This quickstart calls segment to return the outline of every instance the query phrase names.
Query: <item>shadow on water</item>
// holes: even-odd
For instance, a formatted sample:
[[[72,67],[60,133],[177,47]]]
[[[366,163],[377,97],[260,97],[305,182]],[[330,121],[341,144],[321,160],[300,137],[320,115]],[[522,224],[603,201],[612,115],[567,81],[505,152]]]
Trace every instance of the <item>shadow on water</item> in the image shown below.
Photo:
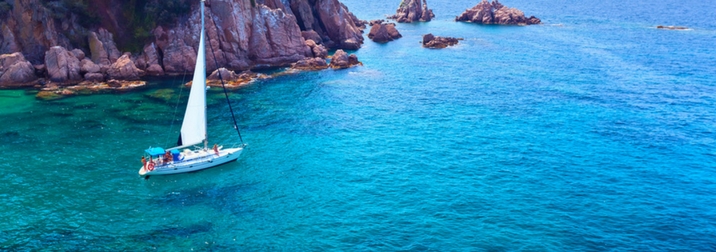
[[[35,141],[35,139],[28,136],[24,135],[17,131],[9,131],[1,133],[0,134],[0,142],[6,143],[17,144],[21,144],[30,143]]]
[[[131,237],[133,240],[158,244],[163,244],[172,239],[177,238],[187,238],[198,234],[210,232],[213,228],[213,224],[209,222],[202,222],[186,226],[172,225],[165,226],[151,231],[143,234],[134,235]]]
[[[203,204],[211,207],[219,211],[226,212],[236,215],[244,214],[250,211],[248,207],[238,198],[239,194],[254,189],[254,184],[247,185],[237,185],[222,187],[205,186],[201,187],[173,192],[160,197],[153,200],[152,204],[177,208]]]

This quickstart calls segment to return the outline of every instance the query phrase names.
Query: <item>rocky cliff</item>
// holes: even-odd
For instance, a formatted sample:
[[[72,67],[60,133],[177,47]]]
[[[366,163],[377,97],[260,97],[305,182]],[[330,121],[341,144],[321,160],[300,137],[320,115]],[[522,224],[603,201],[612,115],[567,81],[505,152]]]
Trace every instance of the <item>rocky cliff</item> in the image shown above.
[[[111,7],[120,5],[120,0],[98,1],[104,8],[99,21],[87,27],[80,24],[80,14],[68,13],[59,21],[57,15],[40,0],[15,0],[10,5],[10,13],[0,16],[0,55],[21,52],[25,59],[36,66],[46,65],[46,59],[51,61],[43,77],[53,81],[66,82],[109,79],[132,80],[143,74],[156,75],[191,73],[195,63],[201,23],[198,2],[169,25],[159,25],[152,29],[148,40],[135,51],[126,54],[119,50],[115,39],[133,33],[127,31]],[[225,67],[232,70],[288,66],[302,59],[314,57],[315,47],[309,47],[305,40],[309,38],[322,48],[337,49],[360,49],[363,39],[364,21],[358,20],[339,0],[213,0],[208,2],[205,11],[207,70],[212,71],[220,67]],[[14,74],[12,79],[30,79]],[[23,75],[27,64],[22,63]],[[214,54],[219,65],[214,64]]]

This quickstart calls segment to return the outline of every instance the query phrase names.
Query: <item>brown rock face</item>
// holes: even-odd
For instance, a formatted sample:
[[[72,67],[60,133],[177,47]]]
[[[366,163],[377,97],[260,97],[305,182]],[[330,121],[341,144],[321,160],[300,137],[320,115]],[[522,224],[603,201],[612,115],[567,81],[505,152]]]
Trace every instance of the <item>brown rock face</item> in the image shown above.
[[[63,47],[58,46],[50,47],[50,50],[45,53],[45,63],[49,79],[54,82],[66,83],[68,82],[72,83],[81,81],[82,77],[80,74],[80,61],[75,56],[75,55],[68,51]]]
[[[381,43],[385,43],[402,37],[395,27],[395,24],[391,24],[375,23],[372,27],[368,35],[369,38],[376,42]]]
[[[0,55],[0,85],[7,86],[26,86],[24,85],[37,79],[34,68],[30,62],[26,60],[22,54],[18,52],[17,53]]]
[[[486,0],[482,0],[479,4],[461,14],[460,16],[456,17],[456,21],[462,21],[486,24],[515,25],[525,25],[540,24],[541,20],[533,16],[526,18],[523,12],[515,8],[509,8],[503,5],[498,0],[494,0],[491,4]]]
[[[50,10],[44,8],[40,0],[14,0],[12,6],[12,10],[7,16],[6,20],[0,20],[0,54],[17,52],[21,51],[28,60],[32,62],[39,63],[43,60],[45,52],[52,46],[61,46],[66,48],[70,47],[69,40],[57,31],[61,28],[60,24],[56,24],[54,19]]]
[[[131,59],[129,54],[125,54],[119,58],[116,62],[111,65],[107,71],[108,78],[116,80],[139,80],[139,77],[145,73],[136,67]]]
[[[152,43],[145,46],[143,52],[143,57],[140,57],[144,63],[144,69],[148,75],[156,75],[154,76],[164,75],[164,71],[159,61],[159,56],[156,45]]]
[[[387,17],[390,19],[394,19],[400,23],[420,21],[426,22],[431,20],[435,16],[430,8],[428,9],[426,0],[422,0],[422,5],[420,0],[403,0],[397,10],[395,15]]]
[[[448,37],[443,37],[435,36],[432,34],[427,34],[423,36],[423,46],[427,48],[445,48],[449,46],[456,45],[460,39],[456,38]]]
[[[81,60],[80,65],[80,72],[81,74],[94,73],[99,73],[101,70],[100,66],[96,64],[89,59],[85,58],[86,59]]]
[[[256,67],[273,66],[287,66],[303,58],[310,53],[309,49],[305,44],[299,27],[294,16],[283,11],[282,8],[272,9],[262,4],[257,4],[255,8],[247,1],[213,0],[210,8],[206,9],[205,17],[207,70],[211,71],[217,68],[214,62],[214,54],[219,65],[230,69],[245,70]],[[164,67],[164,71],[168,73],[183,73],[193,71],[196,59],[196,50],[198,46],[201,20],[198,5],[192,12],[187,21],[179,23],[169,31],[159,26],[154,32],[158,54],[163,56],[160,61]],[[272,4],[281,4],[278,0]]]
[[[311,71],[327,69],[329,67],[325,59],[317,57],[315,58],[308,58],[301,60],[296,63],[295,62],[292,66],[293,69],[302,70],[306,70]]]
[[[315,9],[317,13],[317,19],[324,25],[326,34],[335,45],[332,47],[353,50],[358,50],[363,42],[362,30],[354,24],[355,23],[351,17],[352,15],[345,6],[338,2],[338,0],[316,0]]]
[[[351,67],[356,65],[360,65],[363,64],[359,62],[357,58],[358,57],[353,54],[349,55],[345,52],[343,50],[339,49],[334,54],[331,59],[329,66],[334,69],[343,69]]]
[[[309,58],[313,58],[314,57],[324,59],[328,57],[328,52],[326,48],[322,45],[320,45],[316,44],[313,40],[306,40],[306,45],[310,48],[312,53],[309,57]]]
[[[113,35],[106,30],[100,27],[98,33],[90,32],[89,36],[89,44],[91,56],[93,61],[101,66],[108,66],[115,62],[121,55],[115,44],[113,39]]]
[[[305,40],[312,40],[317,44],[321,44],[323,40],[319,34],[318,36],[318,33],[312,30],[310,31],[303,31],[301,32],[302,36]]]

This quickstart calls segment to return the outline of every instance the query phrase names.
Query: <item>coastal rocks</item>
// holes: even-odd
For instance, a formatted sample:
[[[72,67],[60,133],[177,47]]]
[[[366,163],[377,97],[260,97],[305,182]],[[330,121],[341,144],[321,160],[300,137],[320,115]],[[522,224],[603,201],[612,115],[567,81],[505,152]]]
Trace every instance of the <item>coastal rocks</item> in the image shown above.
[[[64,83],[76,83],[81,81],[82,77],[80,74],[80,61],[75,57],[76,56],[64,48],[59,46],[50,47],[50,50],[45,53],[45,64],[50,81]]]
[[[459,38],[445,37],[434,36],[433,34],[427,34],[423,36],[423,42],[422,40],[423,47],[430,48],[444,48],[458,44]]]
[[[674,30],[686,30],[690,29],[688,27],[678,26],[664,26],[660,25],[655,28],[659,29]]]
[[[311,55],[307,55],[311,58],[314,57],[324,59],[328,57],[328,52],[326,48],[322,45],[320,45],[316,44],[313,40],[306,40],[305,44],[311,49]]]
[[[55,100],[70,96],[79,95],[88,95],[102,93],[127,92],[128,91],[137,89],[146,86],[146,81],[121,81],[111,80],[106,82],[101,82],[85,81],[81,82],[76,85],[67,87],[60,87],[53,83],[48,84],[36,95],[36,99],[41,100]]]
[[[384,24],[381,22],[372,22],[372,27],[368,35],[369,38],[374,41],[380,43],[385,43],[402,37],[402,36],[395,27],[395,24],[392,23]]]
[[[400,5],[396,12],[396,14],[388,17],[388,19],[394,19],[400,23],[408,23],[417,21],[421,21],[425,22],[430,20],[435,17],[431,9],[428,9],[426,0],[422,0],[422,5],[420,0],[402,0]]]
[[[463,21],[484,24],[516,25],[527,25],[540,24],[541,20],[533,16],[526,18],[523,12],[515,8],[509,8],[503,5],[498,0],[494,0],[491,4],[486,0],[482,0],[479,4],[461,14],[460,16],[456,17],[456,21]]]
[[[31,63],[25,59],[21,53],[17,52],[16,53],[0,55],[0,85],[7,86],[11,85],[16,87],[33,85],[31,82],[36,81],[35,69]]]
[[[304,43],[301,31],[294,16],[283,11],[282,8],[272,9],[262,4],[257,4],[254,8],[249,1],[213,0],[211,8],[206,10],[211,18],[206,18],[206,59],[213,59],[214,54],[219,65],[238,70],[247,70],[251,68],[285,66],[304,58],[309,49]],[[196,51],[199,41],[198,36],[201,22],[199,11],[196,7],[186,21],[177,23],[174,28],[168,29],[159,26],[153,32],[156,39],[155,43],[166,73],[184,73],[193,70],[196,59]],[[212,60],[208,60],[207,69],[211,71],[218,68]]]
[[[152,75],[157,76],[164,75],[164,71],[159,61],[159,54],[155,43],[152,43],[145,46],[143,50],[143,54],[139,57],[143,63],[142,67],[139,69],[145,70],[147,75]]]
[[[262,77],[262,75],[248,71],[243,72],[239,74],[225,68],[220,68],[214,71],[213,71],[207,79],[207,86],[214,87],[222,87],[222,79],[224,80],[223,86],[229,89],[235,89],[252,82],[257,79]],[[190,86],[191,82],[187,84]]]
[[[8,13],[6,20],[0,20],[0,54],[18,52],[22,52],[27,60],[35,64],[39,63],[43,60],[45,52],[52,46],[61,46],[67,48],[71,47],[68,39],[58,31],[61,25],[57,23],[51,11],[44,7],[41,0],[16,0],[14,1],[5,1],[12,3],[12,10]]]
[[[317,13],[317,19],[324,25],[326,34],[330,39],[336,48],[355,50],[359,49],[363,41],[362,31],[355,23],[351,17],[352,13],[349,12],[347,8],[336,0],[318,0],[315,5],[315,9]]]
[[[323,40],[319,34],[315,31],[311,30],[309,31],[303,31],[301,32],[302,36],[305,40],[311,40],[318,44],[321,44]]]
[[[145,73],[137,68],[134,63],[131,59],[128,53],[121,56],[116,62],[111,65],[107,71],[107,76],[108,74],[109,79],[116,80],[131,80],[129,81],[139,80],[139,77]]]
[[[93,61],[101,66],[109,66],[118,59],[121,55],[115,44],[113,39],[113,35],[103,28],[99,28],[98,33],[90,32],[88,38],[90,53]]]
[[[292,65],[292,68],[298,70],[304,70],[313,71],[326,69],[329,67],[324,58],[316,57],[314,58],[308,58],[301,60],[297,62]]]
[[[344,69],[349,68],[353,66],[359,65],[363,64],[358,60],[356,55],[351,53],[350,57],[345,51],[338,49],[334,54],[331,59],[329,66],[334,69]]]

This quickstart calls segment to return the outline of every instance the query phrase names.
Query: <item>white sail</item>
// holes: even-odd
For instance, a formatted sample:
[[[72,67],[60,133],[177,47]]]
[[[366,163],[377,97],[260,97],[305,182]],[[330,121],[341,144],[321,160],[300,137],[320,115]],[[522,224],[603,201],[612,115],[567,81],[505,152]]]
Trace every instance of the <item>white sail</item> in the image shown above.
[[[189,146],[201,143],[207,138],[206,109],[206,76],[204,30],[204,8],[202,0],[201,9],[201,14],[202,22],[200,40],[193,79],[188,102],[184,118],[182,125],[180,138],[178,143],[179,147]]]

